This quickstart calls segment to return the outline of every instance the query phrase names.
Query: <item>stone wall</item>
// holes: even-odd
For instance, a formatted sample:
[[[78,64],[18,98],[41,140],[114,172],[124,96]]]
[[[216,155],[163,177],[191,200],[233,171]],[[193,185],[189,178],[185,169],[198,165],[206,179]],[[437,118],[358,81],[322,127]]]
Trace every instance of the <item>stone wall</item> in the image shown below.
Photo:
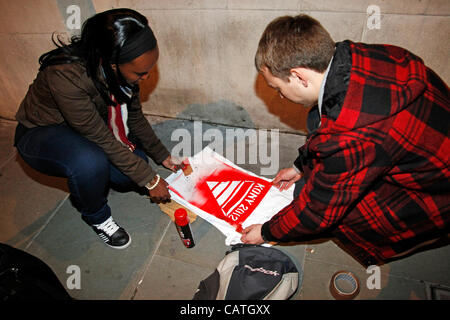
[[[51,40],[52,33],[75,34],[80,30],[72,30],[74,19],[73,11],[66,11],[69,5],[79,6],[81,22],[93,13],[117,7],[129,7],[137,10],[147,17],[157,37],[160,48],[160,59],[150,79],[142,85],[142,99],[145,112],[149,116],[203,120],[215,123],[260,128],[276,128],[291,132],[302,132],[304,128],[306,109],[280,98],[272,89],[268,88],[254,68],[254,56],[259,39],[266,25],[278,16],[305,13],[317,18],[337,41],[346,39],[371,43],[387,43],[402,46],[419,55],[448,83],[450,78],[449,58],[450,54],[450,0],[226,0],[64,0],[16,1],[0,0],[0,78],[3,88],[0,92],[0,117],[12,119],[22,98],[37,72],[39,55],[53,47]]]

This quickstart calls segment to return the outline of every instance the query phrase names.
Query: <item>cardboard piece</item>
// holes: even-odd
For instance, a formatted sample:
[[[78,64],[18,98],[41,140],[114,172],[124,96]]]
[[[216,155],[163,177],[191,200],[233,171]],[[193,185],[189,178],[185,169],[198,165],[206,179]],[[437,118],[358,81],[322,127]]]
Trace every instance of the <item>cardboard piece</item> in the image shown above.
[[[182,208],[184,208],[187,212],[190,223],[192,223],[196,220],[197,216],[197,215],[190,210],[184,206],[172,200],[173,201],[171,201],[167,203],[162,203],[158,204],[161,210],[162,211],[168,215],[171,219],[172,221],[176,220],[174,218],[174,213],[177,209]]]

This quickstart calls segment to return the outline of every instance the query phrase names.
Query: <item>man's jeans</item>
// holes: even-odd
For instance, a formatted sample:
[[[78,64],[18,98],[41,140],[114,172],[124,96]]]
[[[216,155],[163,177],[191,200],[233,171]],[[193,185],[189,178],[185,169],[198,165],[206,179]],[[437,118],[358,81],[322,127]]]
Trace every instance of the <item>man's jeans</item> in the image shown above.
[[[101,148],[65,125],[30,128],[16,142],[16,146],[20,155],[28,165],[40,172],[48,175],[68,178],[68,185],[72,202],[75,207],[82,215],[83,220],[90,225],[102,223],[111,216],[111,210],[107,203],[107,194],[111,185],[122,191],[129,190],[138,190],[139,188],[130,178],[125,175],[116,167],[110,163],[107,156]],[[142,150],[136,149],[134,153],[148,162],[146,155]]]

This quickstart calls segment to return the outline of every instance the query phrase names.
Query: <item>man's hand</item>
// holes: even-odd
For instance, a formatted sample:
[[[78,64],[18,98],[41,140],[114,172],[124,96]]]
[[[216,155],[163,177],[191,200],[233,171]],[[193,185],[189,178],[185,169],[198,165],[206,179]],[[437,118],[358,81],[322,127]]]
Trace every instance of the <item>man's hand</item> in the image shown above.
[[[262,224],[255,224],[246,228],[242,231],[242,235],[241,240],[243,243],[252,244],[261,244],[265,242],[263,239],[261,234]]]
[[[155,188],[151,190],[149,190],[149,195],[152,201],[156,203],[165,203],[170,201],[170,194],[167,188],[168,184],[163,178],[160,178],[159,182]],[[152,180],[151,184],[153,185],[156,181],[156,177]]]
[[[276,187],[281,191],[288,189],[296,182],[300,179],[302,175],[298,173],[293,167],[289,168],[281,169],[272,182],[272,184]]]

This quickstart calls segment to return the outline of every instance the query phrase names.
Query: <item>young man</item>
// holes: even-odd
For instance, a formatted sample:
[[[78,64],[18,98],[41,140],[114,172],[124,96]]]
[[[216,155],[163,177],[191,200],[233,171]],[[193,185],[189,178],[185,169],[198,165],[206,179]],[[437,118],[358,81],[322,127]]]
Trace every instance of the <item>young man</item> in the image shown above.
[[[306,144],[299,149],[299,155],[292,168],[282,169],[272,182],[280,189],[285,189],[296,183],[293,202],[264,224],[250,226],[243,231],[242,242],[258,244],[267,241],[290,242],[328,235],[336,237],[349,252],[364,265],[379,264],[412,252],[420,246],[450,234],[450,191],[449,88],[420,58],[402,48],[386,45],[372,45],[347,41],[335,43],[319,22],[305,14],[294,17],[281,17],[270,23],[262,35],[255,58],[256,66],[268,84],[289,100],[312,108],[308,117],[309,135]]]

